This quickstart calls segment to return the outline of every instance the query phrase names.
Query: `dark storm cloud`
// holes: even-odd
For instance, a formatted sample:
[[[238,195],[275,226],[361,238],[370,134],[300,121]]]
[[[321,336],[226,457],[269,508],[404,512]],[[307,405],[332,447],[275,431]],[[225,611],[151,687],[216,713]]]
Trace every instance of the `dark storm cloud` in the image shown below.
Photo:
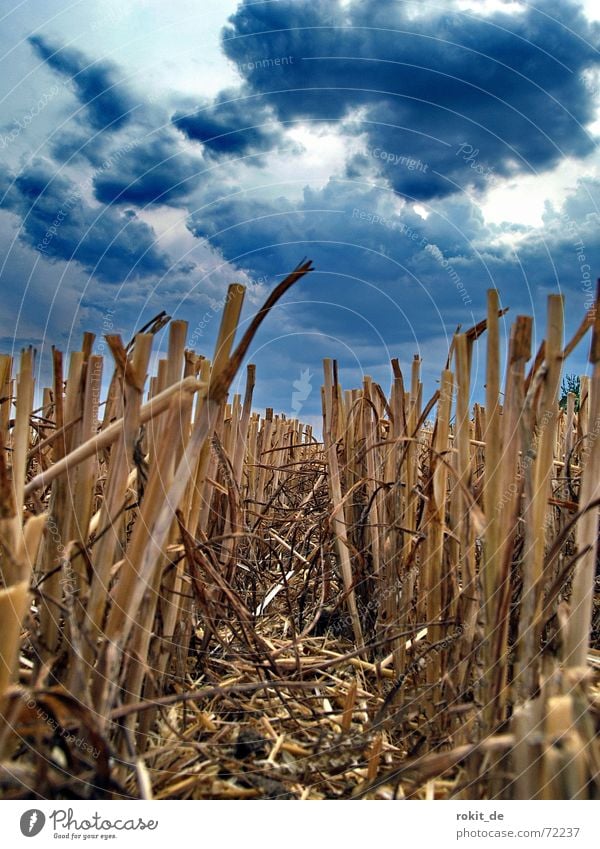
[[[402,263],[434,245],[451,254],[473,255],[473,243],[484,238],[487,233],[479,208],[466,198],[448,198],[425,219],[408,204],[401,206],[390,188],[332,177],[322,189],[306,187],[299,199],[284,197],[265,199],[257,192],[246,191],[221,198],[215,196],[190,216],[188,226],[195,236],[204,236],[227,256],[243,265],[246,257],[256,272],[267,273],[269,265],[275,263],[280,266],[302,252],[318,250],[328,264],[341,262],[343,268],[354,266],[359,256],[361,269],[368,273],[372,263],[388,265],[381,281],[397,278],[398,270],[394,263]],[[342,259],[347,250],[355,252],[350,262]]]
[[[398,192],[418,200],[448,195],[470,184],[483,189],[492,175],[499,176],[549,169],[565,156],[585,157],[595,146],[584,128],[594,119],[594,108],[582,72],[598,65],[599,26],[586,20],[578,4],[569,0],[550,0],[540,12],[529,5],[519,14],[498,13],[486,19],[453,11],[410,18],[407,5],[390,0],[362,0],[343,7],[338,0],[300,0],[263,3],[247,0],[230,19],[222,40],[227,57],[237,65],[248,88],[274,109],[280,121],[337,121],[361,110],[357,129],[367,134],[367,161],[385,175]],[[274,64],[277,57],[292,57],[286,64]],[[353,175],[360,163],[350,163],[349,177]]]
[[[61,46],[44,36],[34,35],[29,38],[29,42],[39,57],[53,70],[71,80],[75,95],[84,109],[85,116],[91,127],[96,130],[117,130],[129,122],[134,104],[119,83],[116,66],[106,61],[90,61],[85,54],[74,48]]]
[[[196,236],[204,236],[232,263],[257,275],[281,274],[295,266],[303,255],[314,260],[317,270],[297,291],[300,300],[329,301],[333,306],[327,309],[308,307],[313,321],[323,330],[359,343],[370,324],[388,340],[401,337],[409,325],[418,327],[424,338],[439,330],[440,317],[434,313],[438,309],[444,313],[444,323],[455,326],[458,321],[469,322],[472,311],[485,305],[485,275],[473,241],[485,233],[479,212],[469,201],[454,201],[451,208],[425,220],[407,204],[401,210],[391,190],[332,178],[323,189],[306,188],[300,199],[280,198],[267,200],[248,191],[223,200],[216,198],[190,216],[189,227]],[[306,318],[301,307],[293,312],[295,325],[301,327]],[[456,273],[455,264],[467,266]]]
[[[261,153],[272,149],[282,140],[282,132],[270,106],[262,102],[250,91],[245,89],[223,91],[214,101],[206,102],[200,107],[189,112],[178,111],[173,117],[173,123],[190,139],[202,143],[205,149],[215,156],[239,156],[251,153]]]
[[[504,303],[516,312],[545,310],[545,295],[550,291],[564,291],[569,306],[567,323],[579,321],[588,305],[591,282],[600,264],[600,230],[593,200],[599,192],[597,183],[582,183],[559,210],[548,210],[544,228],[520,228],[514,248],[502,238],[511,228],[485,225],[480,208],[466,197],[453,196],[437,202],[426,220],[407,204],[400,208],[389,189],[333,179],[322,190],[306,188],[301,198],[266,200],[249,192],[229,198],[215,199],[191,216],[188,226],[196,236],[204,236],[233,263],[257,274],[283,273],[305,255],[313,259],[318,270],[298,290],[300,300],[326,300],[337,306],[325,311],[319,307],[317,324],[323,331],[340,334],[357,344],[365,335],[365,322],[371,322],[389,343],[416,332],[421,342],[444,331],[451,334],[458,323],[468,326],[485,314],[486,289],[498,286]],[[306,320],[301,307],[294,312],[294,322],[299,329]]]
[[[66,128],[62,129],[54,134],[50,147],[50,154],[55,161],[62,164],[87,163],[97,167],[101,164],[105,152],[111,145],[111,136],[106,133],[98,133],[90,136],[89,128],[84,126],[73,127],[70,123]]]
[[[583,127],[594,119],[594,108],[581,73],[597,64],[598,27],[587,23],[574,3],[554,2],[545,7],[546,17],[529,8],[519,15],[499,15],[486,19],[448,14],[407,20],[399,3],[361,2],[343,8],[337,1],[284,3],[246,3],[236,12],[224,34],[224,51],[238,66],[247,86],[283,122],[310,121],[335,123],[343,133],[365,133],[366,152],[347,162],[345,179],[331,179],[323,189],[306,188],[301,198],[265,196],[261,189],[237,191],[219,198],[213,186],[189,220],[190,231],[219,249],[230,262],[261,276],[286,271],[305,254],[314,260],[317,270],[295,293],[300,303],[287,308],[287,321],[272,331],[290,334],[283,348],[316,365],[313,331],[347,340],[352,352],[338,356],[367,362],[385,342],[393,348],[406,342],[449,338],[458,324],[467,327],[485,314],[486,289],[496,287],[513,312],[534,312],[543,321],[546,293],[561,290],[567,295],[567,325],[578,322],[589,303],[590,269],[600,267],[600,232],[593,206],[598,187],[583,186],[557,211],[549,210],[544,228],[487,226],[480,208],[463,193],[466,187],[490,188],[500,177],[550,169],[566,156],[584,157],[595,148]],[[418,214],[410,203],[398,205],[398,196],[431,201],[427,219]],[[379,172],[386,182],[374,187],[373,174]],[[277,56],[295,57],[284,65],[274,63]]]
[[[188,227],[195,236],[207,238],[210,243],[222,250],[225,256],[243,267],[247,263],[257,274],[267,274],[274,265],[280,268],[297,263],[298,254],[318,250],[321,255],[329,251],[335,255],[343,244],[353,245],[361,253],[363,265],[369,264],[368,250],[379,250],[388,239],[384,232],[399,219],[391,206],[390,192],[373,187],[363,187],[339,180],[330,180],[323,190],[317,190],[306,187],[301,198],[296,200],[284,196],[273,199],[264,199],[257,193],[246,191],[222,198],[214,197],[190,216]],[[382,209],[382,225],[365,226],[365,222],[358,217],[363,209],[373,214]]]
[[[108,169],[101,169],[94,179],[95,197],[103,203],[134,204],[140,206],[155,203],[171,204],[187,196],[196,186],[204,169],[202,160],[182,151],[172,133],[167,130],[152,134],[134,144]]]
[[[76,95],[86,110],[76,126],[68,125],[53,138],[51,150],[55,160],[65,163],[87,162],[96,169],[93,181],[95,197],[103,203],[131,204],[139,206],[155,203],[171,203],[186,196],[197,184],[202,167],[201,159],[182,150],[180,138],[170,124],[165,107],[138,98],[119,79],[118,67],[104,61],[94,61],[79,51],[58,45],[41,36],[32,36],[29,40],[40,57],[54,70],[72,79]],[[116,143],[111,132],[122,129],[126,124],[128,141],[124,143],[122,133]],[[106,132],[90,134],[90,128]]]
[[[86,185],[74,183],[56,172],[48,161],[37,160],[15,177],[5,171],[0,172],[0,207],[16,214],[21,218],[20,239],[49,260],[73,260],[104,281],[121,283],[127,278],[134,279],[162,273],[170,267],[168,257],[156,246],[154,231],[131,211],[120,213],[109,207],[94,209],[85,201]]]

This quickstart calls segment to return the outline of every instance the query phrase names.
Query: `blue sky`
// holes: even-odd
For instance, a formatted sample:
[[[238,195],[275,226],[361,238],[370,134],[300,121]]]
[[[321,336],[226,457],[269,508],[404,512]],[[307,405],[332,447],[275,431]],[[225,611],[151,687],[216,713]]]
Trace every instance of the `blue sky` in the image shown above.
[[[106,317],[126,337],[161,309],[190,322],[189,344],[210,355],[227,284],[240,281],[248,285],[246,320],[272,286],[306,255],[317,269],[288,294],[264,326],[250,355],[258,367],[257,403],[291,413],[294,385],[308,368],[313,391],[303,390],[301,418],[319,421],[321,358],[338,357],[344,386],[357,386],[366,373],[388,386],[390,356],[408,368],[414,352],[422,355],[426,390],[433,392],[454,328],[471,326],[485,314],[486,289],[497,286],[509,316],[533,312],[543,335],[546,295],[560,291],[566,296],[566,334],[580,322],[600,268],[598,121],[600,24],[593,3],[456,0],[417,3],[400,0],[271,0],[264,2],[153,0],[78,2],[26,0],[3,14],[0,47],[0,280],[4,302],[0,330],[2,351],[36,345],[41,380],[46,379],[51,345],[77,350],[82,330],[105,333]],[[586,346],[569,364],[569,371],[586,370]],[[475,378],[480,379],[483,364],[475,357]]]

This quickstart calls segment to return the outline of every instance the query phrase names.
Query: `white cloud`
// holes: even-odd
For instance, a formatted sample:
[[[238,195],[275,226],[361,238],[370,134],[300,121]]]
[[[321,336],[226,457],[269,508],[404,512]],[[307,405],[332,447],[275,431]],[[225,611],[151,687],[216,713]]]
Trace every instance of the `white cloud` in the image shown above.
[[[567,192],[576,187],[578,179],[584,177],[596,177],[600,172],[600,160],[597,154],[583,162],[568,158],[563,159],[552,172],[539,175],[521,176],[515,180],[510,180],[490,189],[480,204],[486,224],[500,224],[506,222],[537,227],[543,224],[542,218],[547,202],[560,206]]]
[[[513,14],[523,13],[526,8],[526,3],[515,0],[458,0],[457,4],[457,8],[462,11],[474,12],[479,15],[486,16],[490,16],[498,13]]]

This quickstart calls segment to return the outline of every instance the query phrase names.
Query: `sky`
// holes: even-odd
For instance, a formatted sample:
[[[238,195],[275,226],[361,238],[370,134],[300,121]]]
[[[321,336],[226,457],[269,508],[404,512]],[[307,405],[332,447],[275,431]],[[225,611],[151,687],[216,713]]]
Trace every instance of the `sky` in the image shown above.
[[[502,326],[504,340],[516,314],[536,316],[535,345],[543,338],[547,296],[559,292],[565,296],[565,335],[573,332],[590,304],[600,266],[599,201],[600,10],[596,1],[411,0],[201,0],[96,0],[20,0],[0,14],[0,351],[14,353],[27,344],[36,346],[39,384],[48,383],[52,344],[67,352],[80,349],[82,331],[120,333],[127,339],[160,309],[189,322],[188,346],[210,357],[228,284],[240,282],[248,286],[243,321],[248,322],[271,288],[306,256],[316,269],[292,289],[265,322],[248,356],[257,366],[256,402],[316,424],[320,417],[321,358],[338,358],[343,387],[358,387],[366,374],[388,388],[391,357],[398,357],[407,376],[414,353],[422,356],[425,393],[433,393],[455,328],[467,328],[485,316],[487,289],[496,287],[508,312]],[[473,362],[475,395],[482,384],[485,348],[479,346]],[[587,343],[569,360],[568,371],[586,373]],[[164,351],[165,334],[156,343]]]

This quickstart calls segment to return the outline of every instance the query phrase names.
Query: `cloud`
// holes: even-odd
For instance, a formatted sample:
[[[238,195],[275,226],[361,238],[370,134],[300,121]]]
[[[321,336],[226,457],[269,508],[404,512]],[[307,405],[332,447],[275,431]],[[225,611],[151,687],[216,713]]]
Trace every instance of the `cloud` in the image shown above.
[[[101,279],[114,283],[162,273],[170,267],[169,257],[157,247],[153,230],[130,210],[121,212],[110,207],[94,208],[85,200],[86,184],[78,184],[57,173],[47,160],[37,159],[16,177],[6,171],[0,172],[0,207],[16,214],[21,218],[20,239],[51,260],[73,260]]]
[[[167,130],[160,130],[146,138],[136,142],[113,162],[110,168],[99,170],[94,179],[95,197],[102,203],[134,204],[140,206],[154,203],[171,204],[189,195],[199,183],[204,167],[201,159],[184,151],[174,133]]]
[[[257,273],[266,273],[275,263],[279,268],[297,259],[299,253],[318,251],[324,265],[336,265],[345,251],[353,257],[351,261],[342,260],[342,267],[348,265],[384,283],[398,279],[398,262],[407,274],[405,262],[429,246],[438,244],[445,252],[473,254],[472,243],[488,234],[479,208],[467,198],[446,199],[425,219],[410,205],[400,201],[392,190],[385,186],[376,186],[357,181],[334,177],[321,189],[305,187],[298,201],[285,195],[275,198],[265,197],[260,188],[235,191],[221,197],[210,195],[205,204],[191,214],[187,225],[195,236],[206,238],[232,261],[242,264],[248,262]]]
[[[484,309],[487,274],[474,242],[486,232],[477,209],[468,201],[455,201],[450,207],[424,219],[409,205],[401,203],[389,188],[371,186],[333,177],[323,189],[306,188],[298,201],[288,197],[266,198],[259,192],[244,191],[211,202],[191,215],[188,226],[197,237],[203,236],[233,264],[261,275],[284,274],[305,255],[313,259],[317,270],[296,288],[266,333],[283,334],[285,347],[309,346],[312,355],[315,350],[312,333],[317,329],[337,345],[340,339],[348,341],[347,357],[357,346],[389,344],[392,340],[425,338],[453,330],[458,322],[470,325],[477,310]]]
[[[96,199],[105,204],[115,203],[142,206],[155,203],[170,204],[187,196],[197,185],[204,166],[201,158],[187,151],[181,137],[171,125],[166,107],[145,98],[141,99],[121,81],[118,67],[105,61],[94,61],[78,50],[62,47],[42,36],[32,36],[29,40],[37,53],[54,70],[71,79],[77,98],[85,108],[76,123],[70,122],[54,136],[51,146],[52,158],[64,164],[91,164],[96,170],[93,180]],[[115,142],[113,131],[121,130]],[[90,128],[99,131],[90,135]]]
[[[263,3],[245,0],[231,18],[222,38],[226,56],[237,65],[246,88],[258,96],[260,104],[273,109],[280,121],[338,121],[354,116],[357,132],[364,133],[368,163],[386,177],[397,192],[418,200],[447,196],[470,186],[485,189],[491,168],[496,177],[551,169],[564,156],[585,157],[596,147],[585,128],[594,120],[594,107],[583,73],[599,65],[600,28],[586,20],[579,5],[571,0],[550,0],[541,11],[528,4],[519,15],[500,12],[484,18],[460,13],[450,6],[449,11],[411,17],[407,5],[385,0],[363,0],[345,5],[336,0]],[[424,167],[411,169],[397,160],[418,160]],[[278,57],[291,57],[287,64],[273,64]],[[348,164],[351,170],[361,166],[361,161]]]
[[[305,254],[314,260],[317,270],[301,288],[307,301],[330,302],[331,308],[319,307],[319,326],[326,332],[343,332],[357,342],[365,329],[358,326],[369,321],[386,339],[397,337],[399,325],[422,340],[442,330],[451,332],[459,322],[466,327],[485,312],[486,289],[497,286],[505,303],[518,310],[544,309],[545,292],[563,290],[574,304],[567,321],[579,321],[584,308],[583,264],[587,273],[600,267],[600,235],[594,198],[600,199],[599,183],[584,180],[576,191],[568,195],[561,210],[549,209],[543,228],[488,227],[477,204],[467,198],[454,196],[434,201],[426,218],[417,213],[412,204],[400,202],[391,190],[333,177],[323,189],[306,188],[300,199],[262,197],[259,192],[245,191],[212,201],[191,215],[188,225],[196,237],[204,236],[231,262],[259,274],[285,271]],[[304,324],[299,308],[288,326]],[[576,245],[582,239],[585,262]]]
[[[111,63],[103,60],[89,61],[85,54],[74,48],[62,46],[42,35],[31,35],[29,42],[39,57],[53,70],[71,80],[74,93],[83,108],[85,117],[92,128],[99,131],[120,129],[131,120],[131,113],[135,105],[118,80],[117,68]]]
[[[86,325],[87,313],[81,307],[81,292],[85,285],[81,269],[75,263],[69,266],[56,262],[52,264],[41,262],[39,255],[32,251],[21,241],[14,239],[15,223],[5,214],[0,214],[3,226],[0,230],[0,252],[8,261],[3,262],[0,272],[0,284],[3,295],[3,308],[0,318],[1,351],[6,352],[31,344],[39,348],[45,346],[48,352],[52,344],[67,346],[74,324],[79,329],[80,318]],[[95,330],[94,326],[88,325],[87,329]]]
[[[191,140],[201,142],[207,152],[215,157],[238,156],[269,151],[282,141],[282,130],[275,117],[273,111],[269,105],[257,99],[251,90],[242,88],[238,90],[226,90],[212,101],[206,101],[200,106],[187,111],[177,111],[173,117],[173,124]]]
[[[265,364],[285,355],[316,367],[315,314],[320,332],[346,365],[370,347],[426,346],[431,339],[449,338],[458,324],[467,327],[485,315],[486,289],[498,286],[504,305],[539,316],[542,332],[546,293],[563,290],[567,297],[567,332],[579,321],[589,301],[591,270],[600,267],[597,184],[585,180],[559,210],[548,209],[544,228],[487,225],[470,189],[484,189],[504,177],[550,170],[565,157],[586,158],[596,147],[585,127],[594,119],[594,107],[583,74],[598,63],[599,27],[587,22],[576,3],[554,0],[541,13],[526,5],[520,15],[494,14],[484,19],[448,11],[409,18],[401,4],[367,0],[343,5],[335,0],[318,4],[284,0],[278,3],[243,3],[224,32],[223,47],[244,78],[244,93],[254,92],[255,102],[271,108],[282,124],[325,122],[343,133],[364,138],[364,153],[352,156],[341,173],[321,188],[307,187],[298,198],[292,158],[289,181],[276,186],[235,184],[236,167],[227,172],[227,183],[206,190],[188,219],[189,230],[198,238],[205,238],[232,263],[261,275],[286,272],[305,254],[314,260],[317,269],[279,310],[275,327],[263,330],[260,339],[269,351]],[[567,222],[577,221],[577,240]],[[426,214],[414,203],[427,200]],[[274,62],[280,56],[292,57],[284,64]],[[585,252],[575,244],[583,237]]]

